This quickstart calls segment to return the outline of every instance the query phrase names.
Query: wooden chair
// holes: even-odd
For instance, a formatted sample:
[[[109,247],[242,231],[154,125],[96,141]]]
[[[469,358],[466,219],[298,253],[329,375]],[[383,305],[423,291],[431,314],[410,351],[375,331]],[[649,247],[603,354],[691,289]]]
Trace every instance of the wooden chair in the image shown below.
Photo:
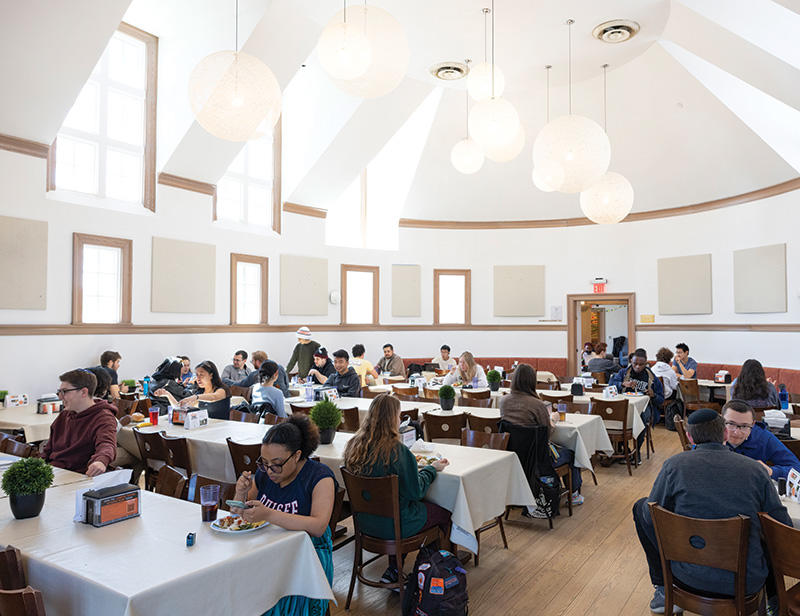
[[[0,589],[5,590],[17,590],[27,586],[22,562],[20,550],[8,544],[4,549],[0,550]]]
[[[400,414],[401,422],[408,418],[412,421],[419,421],[419,410],[416,408],[405,410],[401,410]]]
[[[249,413],[243,412],[233,409],[230,410],[229,421],[235,421],[249,423],[259,423],[260,417],[257,413]]]
[[[215,484],[220,486],[218,508],[226,511],[230,510],[225,501],[235,499],[236,484],[234,483],[219,481],[199,475],[195,472],[189,479],[187,491],[187,500],[196,503],[200,504],[200,489],[202,486]]]
[[[796,457],[800,457],[800,439],[787,439],[780,442],[789,449],[789,451],[793,453]]]
[[[419,402],[420,398],[416,395],[409,395],[405,394],[393,393],[394,397],[401,401],[408,402]]]
[[[276,425],[284,422],[288,420],[288,417],[280,417],[272,413],[267,412],[262,415],[263,419],[265,425]]]
[[[45,616],[46,612],[44,606],[42,593],[28,586],[24,588],[15,590],[0,590],[0,613],[4,616]]]
[[[785,616],[800,613],[800,583],[795,583],[787,590],[785,577],[796,579],[800,578],[800,534],[800,530],[789,527],[777,521],[766,513],[761,512],[758,514],[761,524],[762,536],[765,540],[777,590],[779,614]]]
[[[309,415],[311,409],[313,405],[309,405],[308,403],[300,405],[296,404],[290,403],[290,407],[292,414],[298,413],[301,414]]]
[[[392,389],[393,393],[408,396],[416,396],[418,393],[418,387],[404,384],[402,385],[393,384]]]
[[[410,537],[403,538],[400,529],[399,494],[399,482],[396,474],[383,477],[362,477],[352,474],[342,466],[341,473],[345,484],[352,510],[355,535],[354,559],[350,584],[345,609],[349,610],[356,580],[370,587],[398,589],[401,606],[403,604],[406,576],[403,571],[403,564],[405,555],[433,542],[443,541],[448,546],[450,541],[443,537],[440,527],[436,526]],[[398,579],[396,583],[383,583],[366,578],[362,572],[365,567],[385,555],[395,555],[397,559]],[[362,533],[357,515],[364,513],[392,519],[394,528],[394,539],[381,539]],[[377,555],[366,561],[362,560],[364,550]]]
[[[162,432],[161,437],[165,449],[167,464],[176,468],[184,469],[187,477],[191,476],[193,472],[192,465],[189,453],[188,439],[185,437],[176,437],[168,436]]]
[[[35,450],[34,446],[20,442],[11,438],[5,438],[0,444],[0,452],[7,454],[25,458],[29,457],[33,454]]]
[[[338,429],[345,432],[357,432],[360,426],[360,416],[358,407],[352,407],[350,408],[340,408],[343,418],[343,422]]]
[[[231,396],[238,396],[242,397],[249,403],[251,400],[251,387],[245,387],[234,385],[230,385],[230,392]]]
[[[467,419],[470,431],[475,431],[490,434],[499,432],[499,418],[486,418],[471,414],[467,414]],[[463,440],[463,430],[462,432],[462,442]]]
[[[461,434],[461,445],[468,447],[486,448],[506,451],[507,449],[510,436],[507,432],[502,434],[496,433],[490,433],[469,429],[462,429]],[[504,549],[508,549],[508,546],[503,524],[503,518],[502,514],[477,529],[476,528],[475,533],[478,549],[475,555],[475,566],[479,566],[480,546],[480,537],[482,533],[495,527],[499,526]]]
[[[139,454],[140,459],[144,465],[145,473],[145,488],[149,490],[154,490],[159,472],[149,467],[148,460],[159,461],[166,463],[167,459],[166,451],[161,436],[164,432],[154,433],[144,433],[134,426],[133,431]]]
[[[130,401],[134,401],[138,399],[138,393],[134,391],[135,392],[120,392],[120,399]]]
[[[186,477],[179,471],[175,468],[169,465],[164,465],[159,471],[155,486],[155,492],[159,494],[179,499],[182,498],[186,489]]]
[[[685,451],[691,450],[692,446],[688,439],[686,432],[686,428],[683,419],[682,419],[676,415],[674,419],[674,423],[682,448]]]
[[[638,467],[638,459],[635,446],[636,439],[633,434],[632,427],[628,426],[629,400],[605,400],[591,397],[589,405],[589,414],[600,416],[604,421],[614,421],[622,423],[621,429],[606,427],[610,439],[615,448],[615,453],[608,457],[612,459],[625,459],[629,475],[632,475],[631,466],[631,458],[634,462],[634,466]],[[633,448],[628,447],[631,440],[634,444]],[[622,449],[620,453],[618,446]]]
[[[229,436],[226,440],[233,465],[236,478],[240,477],[244,471],[249,471],[254,474],[256,470],[256,461],[260,455],[261,447],[261,443],[251,444],[242,444],[234,442]]]
[[[509,379],[505,379],[501,380],[501,387],[504,388],[510,388],[511,386],[511,380]],[[537,382],[537,386],[538,388],[538,384]]]
[[[573,404],[573,394],[562,395],[558,395],[541,393],[539,396],[542,401],[549,402],[554,405],[554,409],[557,408],[558,403],[564,403]]]
[[[476,408],[492,408],[492,402],[491,398],[474,399],[466,397],[462,397],[458,402],[460,406]]]
[[[465,428],[467,423],[466,415],[462,413],[450,415],[435,415],[427,412],[423,413],[424,431],[426,435],[426,440],[431,441],[440,438],[446,438],[460,440],[461,429]]]
[[[151,398],[140,398],[136,408],[137,412],[141,413],[146,416],[148,415],[149,409],[153,406]]]
[[[652,501],[649,506],[658,545],[664,578],[665,614],[672,614],[674,604],[696,614],[747,615],[758,610],[763,597],[763,588],[753,595],[746,595],[745,588],[750,519],[742,515],[730,518],[709,520],[687,517],[670,512]],[[703,595],[675,583],[670,566],[673,561],[711,567],[732,572],[734,576],[735,596],[731,598],[720,598]]]
[[[347,545],[355,540],[355,535],[345,536],[348,530],[343,526],[338,526],[340,522],[351,516],[349,503],[345,503],[345,499],[346,491],[344,487],[338,487],[335,496],[334,505],[329,523],[329,527],[333,538],[333,546],[332,550],[335,551]]]
[[[423,388],[423,398],[427,400],[439,400],[439,390],[435,388],[429,388],[425,385]]]
[[[684,404],[685,412],[686,417],[691,411],[703,408],[710,408],[721,413],[721,406],[719,403],[707,401],[701,401],[699,395],[699,388],[697,379],[686,379],[678,378],[678,384]]]
[[[139,403],[138,399],[126,399],[123,398],[119,399],[115,399],[111,400],[111,404],[117,409],[116,415],[118,419],[124,416],[137,412]]]
[[[591,372],[591,377],[595,379],[598,384],[603,384],[603,385],[607,384],[607,376],[606,372]]]
[[[362,389],[362,398],[368,398],[372,399],[377,397],[379,395],[385,392],[373,391],[370,390],[369,386],[363,386]]]
[[[449,372],[449,370],[445,369],[436,369],[435,372],[436,376],[444,376],[448,374]]]
[[[471,399],[475,400],[486,399],[491,399],[491,391],[488,389],[476,391],[474,390],[462,388],[461,391],[461,399]]]

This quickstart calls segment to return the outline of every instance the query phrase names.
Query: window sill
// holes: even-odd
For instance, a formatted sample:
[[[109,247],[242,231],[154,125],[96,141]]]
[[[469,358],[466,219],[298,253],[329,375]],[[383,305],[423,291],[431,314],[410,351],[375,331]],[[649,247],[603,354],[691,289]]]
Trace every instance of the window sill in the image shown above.
[[[56,201],[72,204],[137,215],[153,216],[154,212],[145,207],[141,202],[137,203],[117,200],[115,199],[98,197],[94,195],[72,191],[55,189],[46,193],[46,198]]]
[[[255,235],[279,238],[281,236],[270,227],[264,227],[225,220],[213,220],[213,225],[218,228],[231,231],[250,233]]]

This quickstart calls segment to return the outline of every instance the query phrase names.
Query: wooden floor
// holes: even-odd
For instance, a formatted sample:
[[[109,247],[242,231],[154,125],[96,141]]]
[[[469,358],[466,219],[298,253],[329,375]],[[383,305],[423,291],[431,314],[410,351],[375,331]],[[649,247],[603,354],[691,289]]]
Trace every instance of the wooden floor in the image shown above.
[[[594,486],[590,474],[584,472],[583,493],[586,499],[584,505],[574,508],[573,518],[568,517],[565,507],[550,531],[546,520],[529,520],[514,512],[505,527],[510,549],[504,551],[498,528],[482,534],[480,567],[468,564],[469,615],[562,615],[625,616],[650,614],[648,605],[653,593],[644,556],[636,535],[631,513],[632,504],[641,497],[647,496],[664,460],[681,450],[677,434],[658,425],[654,434],[655,453],[629,476],[624,465],[596,468],[598,486]],[[400,614],[399,597],[390,591],[366,587],[356,582],[350,614],[367,616]],[[346,614],[344,607],[352,568],[353,548],[351,544],[334,553],[334,589],[339,605],[331,607],[332,614]],[[387,564],[384,558],[374,564],[374,577],[378,578]],[[413,565],[413,556],[406,565],[407,573]]]

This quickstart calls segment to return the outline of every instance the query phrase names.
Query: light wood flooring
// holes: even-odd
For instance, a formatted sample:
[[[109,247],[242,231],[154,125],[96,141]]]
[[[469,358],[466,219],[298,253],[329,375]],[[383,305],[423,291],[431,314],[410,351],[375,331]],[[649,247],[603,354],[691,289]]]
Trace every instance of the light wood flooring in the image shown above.
[[[467,565],[470,616],[496,615],[639,616],[650,614],[649,605],[653,590],[648,577],[646,561],[635,532],[631,511],[633,503],[641,497],[647,496],[664,460],[681,450],[677,434],[658,425],[654,435],[655,453],[629,476],[624,465],[595,468],[599,485],[595,486],[589,473],[583,473],[584,505],[574,508],[573,518],[568,517],[566,507],[555,521],[553,530],[548,530],[547,521],[522,518],[516,510],[505,525],[509,549],[504,551],[498,528],[482,534],[480,566]],[[401,611],[397,595],[386,590],[367,587],[357,582],[350,611],[353,616],[399,615]],[[353,548],[351,544],[334,553],[334,591],[340,605],[331,607],[332,614],[347,614],[344,609],[352,567]],[[380,576],[387,563],[384,558],[372,564],[375,579]],[[406,563],[406,572],[412,568],[414,559],[413,555]]]

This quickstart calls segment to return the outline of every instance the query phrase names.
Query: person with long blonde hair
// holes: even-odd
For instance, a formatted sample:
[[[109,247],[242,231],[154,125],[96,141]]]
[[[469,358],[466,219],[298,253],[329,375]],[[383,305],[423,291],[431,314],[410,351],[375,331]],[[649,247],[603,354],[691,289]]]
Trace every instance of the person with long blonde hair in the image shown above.
[[[460,355],[458,365],[452,369],[445,377],[443,384],[450,385],[460,383],[466,386],[479,387],[488,387],[488,382],[483,368],[475,362],[473,354],[469,351],[465,351]]]
[[[401,404],[398,399],[389,394],[382,394],[372,400],[367,416],[354,436],[348,441],[344,453],[344,466],[352,473],[367,477],[398,476],[399,483],[400,525],[403,537],[407,537],[438,525],[449,537],[450,527],[450,512],[437,505],[422,500],[428,488],[435,479],[437,472],[442,471],[449,463],[445,458],[419,469],[415,455],[401,442],[399,433]],[[366,514],[359,514],[358,521],[362,532],[379,538],[390,539],[395,538],[392,519]],[[398,577],[396,558],[389,556],[389,566],[381,578],[382,583],[397,583]]]

